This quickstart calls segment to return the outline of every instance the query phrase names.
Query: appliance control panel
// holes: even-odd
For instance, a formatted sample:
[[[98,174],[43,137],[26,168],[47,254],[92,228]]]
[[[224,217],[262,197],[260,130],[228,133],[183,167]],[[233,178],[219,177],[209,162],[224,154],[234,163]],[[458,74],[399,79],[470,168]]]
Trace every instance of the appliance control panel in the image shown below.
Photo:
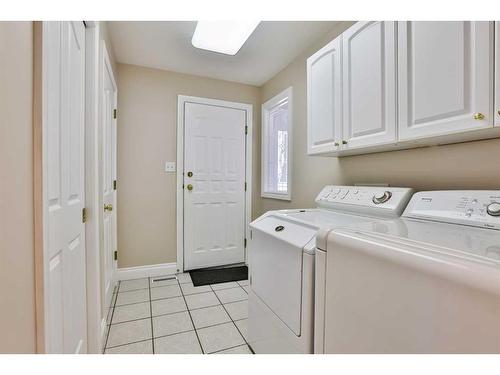
[[[315,200],[318,206],[324,208],[361,214],[392,217],[397,217],[401,215],[413,193],[413,190],[409,188],[387,187],[346,186],[341,186],[329,185],[324,187]]]
[[[432,191],[415,193],[402,216],[411,218],[424,219],[448,223],[460,224],[495,229],[500,230],[500,191],[492,191],[481,190],[477,191]]]

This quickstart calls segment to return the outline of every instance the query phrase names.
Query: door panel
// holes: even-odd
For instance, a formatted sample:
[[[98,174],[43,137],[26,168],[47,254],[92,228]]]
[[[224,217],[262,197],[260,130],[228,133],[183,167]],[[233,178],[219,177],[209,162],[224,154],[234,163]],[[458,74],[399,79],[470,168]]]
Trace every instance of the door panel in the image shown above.
[[[341,108],[341,36],[327,45],[307,60],[307,96],[308,118],[308,154],[317,154],[335,151],[339,148],[335,145],[340,141],[341,135],[341,123],[342,119]]]
[[[116,171],[116,148],[117,120],[114,115],[116,107],[117,93],[117,88],[106,48],[102,45],[102,53],[103,57],[102,70],[101,114],[102,118],[102,196],[103,205],[108,208],[103,210],[103,215],[102,219],[103,225],[104,247],[104,271],[105,305],[109,306],[111,302],[113,275],[116,267],[116,262],[114,258],[114,253],[117,249],[117,206],[115,184],[117,178]]]
[[[206,267],[244,262],[245,192],[245,131],[246,119],[244,110],[203,104],[185,103],[185,160],[184,183],[186,188],[184,192],[184,266],[185,270]],[[187,189],[188,184],[193,186],[192,190]],[[187,172],[192,172],[192,177],[188,176]]]
[[[399,116],[400,139],[405,140],[490,127],[492,122],[491,108],[492,104],[491,90],[493,41],[492,26],[489,22],[461,22],[398,22]],[[483,119],[475,119],[474,114],[483,114]]]
[[[46,350],[50,353],[77,353],[86,352],[86,297],[85,274],[85,239],[82,212],[84,205],[84,121],[85,28],[82,22],[45,22],[43,31],[44,35],[44,79],[46,83],[44,94],[44,152],[46,156],[44,165],[46,190],[46,208],[47,218],[46,225],[48,233],[46,259],[46,321],[47,325]]]
[[[396,141],[396,64],[395,47],[396,43],[395,22],[358,22],[342,34],[343,46],[342,50],[343,60],[343,132],[342,139],[348,142],[341,147],[347,149]]]

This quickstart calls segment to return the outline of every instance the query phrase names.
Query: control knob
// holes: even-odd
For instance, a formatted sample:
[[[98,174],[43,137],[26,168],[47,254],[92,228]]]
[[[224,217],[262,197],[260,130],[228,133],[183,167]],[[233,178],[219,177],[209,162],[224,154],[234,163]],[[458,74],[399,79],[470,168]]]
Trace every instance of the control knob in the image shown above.
[[[390,191],[383,191],[385,192],[376,193],[373,197],[372,199],[373,203],[378,204],[384,203],[388,201],[391,198],[392,194]]]
[[[500,203],[498,202],[492,202],[494,203],[490,203],[487,207],[487,213],[491,216],[500,216]]]

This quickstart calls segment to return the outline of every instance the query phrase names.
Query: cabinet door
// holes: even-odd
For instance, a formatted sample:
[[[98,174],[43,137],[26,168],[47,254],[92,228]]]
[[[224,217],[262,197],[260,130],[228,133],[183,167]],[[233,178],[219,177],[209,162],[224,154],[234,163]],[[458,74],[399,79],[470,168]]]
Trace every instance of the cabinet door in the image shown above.
[[[493,44],[492,25],[488,22],[398,22],[398,85],[399,135],[402,140],[413,139],[490,127],[493,121],[491,112],[492,104]]]
[[[343,58],[343,143],[342,148],[347,149],[392,142],[396,141],[396,60],[395,49],[396,43],[395,22],[359,22],[343,33],[343,46],[342,50]]]
[[[339,37],[311,56],[307,61],[307,95],[308,117],[308,154],[317,154],[326,153],[339,150],[335,143],[340,142],[341,120],[341,38]]]
[[[495,51],[495,95],[494,116],[495,120],[494,123],[496,127],[500,126],[500,22],[497,21],[495,24],[495,44],[496,42]]]

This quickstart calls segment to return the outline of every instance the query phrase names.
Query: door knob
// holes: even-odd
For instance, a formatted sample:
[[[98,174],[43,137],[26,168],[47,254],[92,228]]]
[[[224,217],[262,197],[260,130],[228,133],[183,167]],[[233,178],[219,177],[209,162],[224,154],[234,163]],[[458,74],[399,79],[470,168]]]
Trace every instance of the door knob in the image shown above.
[[[476,120],[482,120],[486,117],[481,113],[475,113],[473,117]]]
[[[193,172],[189,171],[187,174],[188,177],[192,177],[193,176]]]
[[[104,204],[104,211],[110,211],[110,213],[113,209],[113,208],[112,204]]]
[[[193,190],[193,185],[192,184],[188,184],[187,187],[188,190],[191,191]]]
[[[348,143],[346,140],[342,140],[342,144],[344,144],[344,145]]]

